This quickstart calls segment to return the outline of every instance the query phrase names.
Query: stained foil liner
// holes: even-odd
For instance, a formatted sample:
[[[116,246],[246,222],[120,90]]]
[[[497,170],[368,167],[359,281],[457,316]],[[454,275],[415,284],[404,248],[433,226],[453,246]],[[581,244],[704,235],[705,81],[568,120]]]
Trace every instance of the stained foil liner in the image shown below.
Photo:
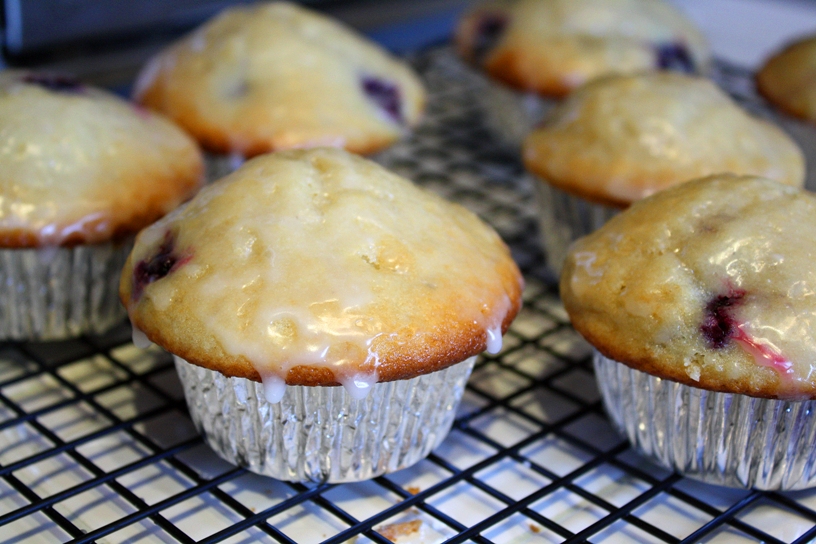
[[[635,449],[665,466],[689,477],[717,485],[768,490],[791,490],[808,488],[816,484],[816,401],[792,401],[755,398],[744,395],[709,391],[658,378],[607,358],[595,351],[593,362],[605,408],[617,430],[629,439]]]
[[[495,82],[489,81],[484,93],[480,94],[486,126],[497,138],[502,145],[510,149],[519,150],[525,138],[535,126],[541,123],[549,112],[558,102],[553,99],[542,97],[533,93],[524,93]]]
[[[262,384],[242,378],[228,378],[217,372],[201,368],[175,356],[175,361],[193,421],[209,446],[225,460],[260,474],[287,481],[335,482],[361,481],[411,466],[426,457],[448,434],[476,357],[440,371],[410,379],[375,384],[365,399],[355,400],[341,387],[314,387],[288,386],[282,401],[274,404],[267,402]]]
[[[548,266],[559,276],[567,255],[568,250],[573,241],[598,229],[610,219],[622,211],[621,209],[591,202],[563,191],[540,179],[532,179],[532,183],[535,188],[539,207],[539,221],[540,235]]]
[[[126,314],[118,296],[120,274],[133,243],[132,238],[128,242],[27,249],[0,249],[0,285],[4,286],[0,294],[0,340],[58,340],[78,336],[85,333],[102,333],[123,320]]]

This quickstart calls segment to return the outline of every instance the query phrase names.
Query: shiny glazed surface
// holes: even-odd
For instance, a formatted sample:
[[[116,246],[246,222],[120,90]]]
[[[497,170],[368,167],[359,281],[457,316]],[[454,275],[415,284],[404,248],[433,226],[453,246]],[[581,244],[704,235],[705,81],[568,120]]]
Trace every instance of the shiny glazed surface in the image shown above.
[[[179,129],[163,118],[101,90],[88,87],[62,79],[13,70],[0,72],[0,245],[7,247],[28,247],[100,242],[134,233],[172,209],[191,195],[202,181],[203,160],[194,142]]]
[[[794,141],[777,126],[748,114],[712,82],[703,78],[670,73],[602,78],[578,90],[556,108],[546,124],[530,133],[524,144],[524,162],[529,170],[565,191],[592,200],[622,207],[655,192],[691,179],[726,172],[767,177],[786,184],[803,186],[805,176],[804,156]]]
[[[760,178],[716,176],[675,187],[633,205],[593,234],[578,241],[570,252],[561,277],[561,294],[575,328],[606,356],[653,375],[707,389],[762,397],[791,399],[816,398],[816,273],[812,265],[816,250],[816,196]]]
[[[484,3],[465,16],[459,25],[456,37],[457,47],[463,56],[482,65],[491,76],[519,89],[532,90],[548,96],[563,96],[584,83],[599,76],[663,69],[659,51],[667,47],[680,49],[687,65],[681,69],[702,73],[708,69],[710,54],[703,35],[672,5],[662,0],[501,0]],[[501,28],[493,34],[487,48],[482,35],[487,21],[492,21]]]
[[[382,48],[335,20],[288,2],[266,2],[227,10],[152,59],[144,68],[135,85],[136,100],[173,118],[211,151],[251,156],[275,149],[324,146],[343,147],[354,152],[369,153],[389,145],[417,123],[424,108],[425,93],[420,80],[407,64],[391,56]]]
[[[506,248],[496,233],[463,207],[446,202],[370,162],[337,149],[279,152],[251,160],[233,174],[203,189],[194,200],[142,232],[123,274],[121,294],[134,323],[150,339],[190,362],[228,374],[265,382],[268,398],[278,396],[284,381],[292,385],[342,385],[362,393],[374,382],[408,378],[449,366],[486,349],[498,350],[504,332],[520,306],[521,277]]]

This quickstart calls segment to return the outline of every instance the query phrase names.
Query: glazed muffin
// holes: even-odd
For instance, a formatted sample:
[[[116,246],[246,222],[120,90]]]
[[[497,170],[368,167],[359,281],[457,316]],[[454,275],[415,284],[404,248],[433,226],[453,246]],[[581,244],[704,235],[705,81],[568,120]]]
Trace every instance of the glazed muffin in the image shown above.
[[[669,69],[690,73],[705,73],[710,63],[710,53],[704,37],[679,11],[662,0],[507,0],[482,4],[466,15],[459,24],[456,34],[457,49],[463,58],[479,66],[492,79],[507,87],[545,97],[563,97],[579,86],[600,76]],[[528,107],[512,111],[511,93],[493,90],[498,95],[492,103],[498,108],[497,123],[509,124],[508,118],[516,122],[515,137],[510,126],[502,134],[520,140],[542,117],[553,101],[538,102],[538,112]],[[527,104],[536,104],[529,97],[524,99]]]
[[[561,295],[575,329],[597,349],[596,373],[612,423],[628,436],[635,448],[684,474],[718,484],[771,489],[796,489],[816,485],[816,468],[814,455],[816,380],[816,277],[811,262],[816,250],[816,196],[763,178],[721,175],[688,182],[637,203],[594,233],[577,241],[570,251],[561,278]]]
[[[758,91],[768,100],[787,113],[816,123],[816,35],[793,42],[769,58],[757,73],[756,80]]]
[[[193,201],[142,232],[123,272],[120,292],[135,328],[175,355],[193,418],[211,446],[226,459],[257,472],[285,480],[347,481],[364,479],[416,463],[446,435],[476,354],[501,348],[501,336],[519,309],[522,281],[506,247],[495,232],[468,211],[424,191],[374,163],[340,150],[326,148],[273,153],[253,159],[229,176],[203,189]],[[251,409],[238,407],[236,398],[247,399]],[[289,424],[297,414],[310,414],[308,419]],[[280,433],[290,433],[286,447]]]
[[[207,150],[219,154],[248,157],[274,150],[322,146],[342,147],[356,153],[373,153],[392,144],[418,122],[424,107],[425,93],[419,78],[406,64],[338,22],[292,3],[273,2],[228,9],[151,60],[137,79],[133,96],[137,101],[170,117],[191,133]]]
[[[603,77],[578,90],[554,111],[547,123],[530,134],[524,143],[523,154],[526,168],[540,179],[535,185],[540,192],[543,241],[553,267],[558,270],[571,241],[594,230],[619,211],[639,199],[687,180],[723,172],[764,176],[799,188],[804,184],[805,168],[802,152],[787,134],[770,122],[753,117],[739,107],[713,83],[703,78],[673,73]]]
[[[125,318],[118,300],[118,277],[136,232],[170,211],[195,192],[203,180],[202,156],[193,140],[168,121],[102,90],[82,85],[71,77],[12,70],[0,71],[0,259],[0,281],[5,286],[0,303],[0,339],[54,340],[91,332],[101,332]]]

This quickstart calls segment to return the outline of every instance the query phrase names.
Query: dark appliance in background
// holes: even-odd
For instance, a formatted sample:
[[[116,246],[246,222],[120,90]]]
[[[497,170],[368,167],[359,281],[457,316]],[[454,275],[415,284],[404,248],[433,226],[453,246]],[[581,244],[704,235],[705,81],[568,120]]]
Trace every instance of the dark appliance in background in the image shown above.
[[[25,66],[71,73],[92,83],[119,88],[127,85],[144,61],[169,41],[203,22],[228,6],[251,3],[247,0],[3,0],[2,25],[2,43],[3,65],[8,67]],[[303,4],[326,12],[380,41],[390,49],[401,52],[445,39],[449,36],[456,17],[470,1],[466,0],[298,0]]]

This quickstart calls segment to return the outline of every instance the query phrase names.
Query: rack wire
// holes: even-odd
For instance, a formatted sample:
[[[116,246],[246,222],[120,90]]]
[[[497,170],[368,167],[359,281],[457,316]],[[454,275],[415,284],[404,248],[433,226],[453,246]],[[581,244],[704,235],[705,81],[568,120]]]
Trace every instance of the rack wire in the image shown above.
[[[510,246],[527,279],[523,310],[507,335],[502,352],[479,360],[449,438],[425,460],[410,468],[360,484],[311,485],[274,481],[225,463],[204,445],[192,426],[170,357],[156,347],[143,352],[132,345],[127,323],[100,337],[84,337],[56,344],[8,343],[0,345],[0,540],[4,542],[143,543],[360,542],[519,544],[545,542],[805,542],[816,539],[816,492],[776,493],[718,488],[682,478],[641,458],[612,429],[601,408],[586,345],[570,327],[540,253],[532,188],[515,154],[498,146],[484,126],[478,100],[485,82],[458,63],[446,46],[424,52],[413,59],[431,90],[427,121],[411,138],[377,158],[384,164],[450,199],[462,203],[493,224]],[[749,76],[731,68],[720,74],[744,83]]]

